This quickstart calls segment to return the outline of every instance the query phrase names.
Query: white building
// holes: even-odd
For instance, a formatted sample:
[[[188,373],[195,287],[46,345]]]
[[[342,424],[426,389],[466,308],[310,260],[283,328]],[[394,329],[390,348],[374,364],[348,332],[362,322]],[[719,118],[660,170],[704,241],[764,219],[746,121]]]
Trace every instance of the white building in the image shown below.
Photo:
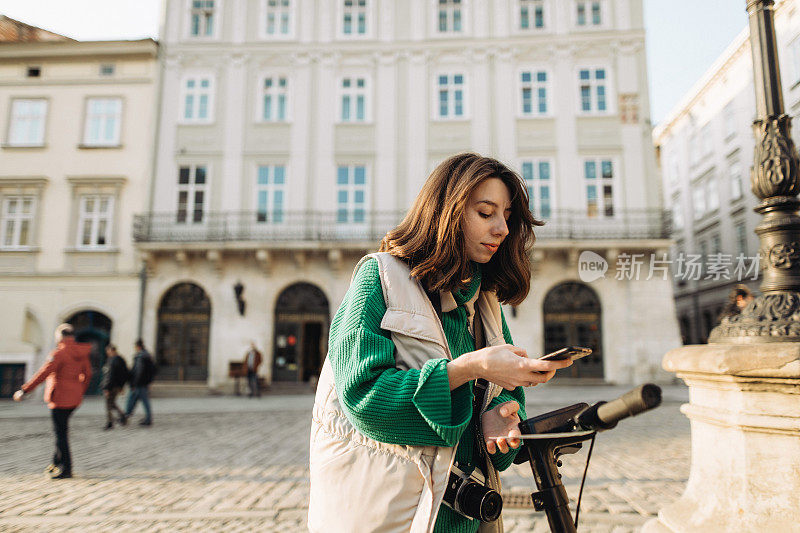
[[[141,263],[132,244],[132,215],[145,209],[151,173],[156,106],[157,46],[153,40],[134,41],[80,42],[47,34],[48,40],[29,39],[0,43],[0,234],[0,364],[3,396],[7,396],[36,370],[53,345],[52,331],[60,322],[73,322],[81,339],[95,342],[93,362],[98,379],[104,344],[110,340],[126,355],[131,355],[137,334]],[[1,17],[4,31],[14,26],[30,30],[29,26]],[[37,35],[25,30],[20,35]]]
[[[204,380],[213,388],[228,384],[229,362],[241,361],[251,339],[267,354],[262,375],[269,381],[307,380],[318,371],[326,350],[328,325],[348,286],[352,268],[401,217],[436,164],[453,153],[470,150],[497,157],[518,169],[528,181],[534,212],[550,223],[538,233],[533,291],[525,303],[507,313],[516,342],[534,354],[569,343],[594,346],[597,356],[572,370],[576,376],[626,382],[657,378],[662,354],[679,343],[669,279],[614,280],[615,258],[668,250],[650,129],[641,0],[445,0],[168,0],[162,30],[162,86],[156,169],[150,211],[138,218],[134,237],[148,264],[143,323],[145,340],[155,347],[163,379]],[[606,278],[585,285],[578,280],[577,258],[582,250],[593,250],[613,263]]]
[[[686,270],[675,278],[675,297],[682,335],[687,343],[705,342],[714,326],[733,286],[742,281],[756,292],[760,282],[754,264],[759,251],[759,241],[753,230],[762,218],[752,211],[759,201],[750,191],[750,170],[753,164],[754,137],[751,125],[755,117],[755,97],[749,29],[745,28],[653,132],[653,140],[659,151],[665,199],[673,220],[674,256],[702,256],[706,268],[701,272]],[[795,116],[800,108],[800,2],[796,0],[776,1],[775,24],[785,102],[786,113]],[[796,119],[792,127],[792,136],[796,143],[800,134],[800,124]]]

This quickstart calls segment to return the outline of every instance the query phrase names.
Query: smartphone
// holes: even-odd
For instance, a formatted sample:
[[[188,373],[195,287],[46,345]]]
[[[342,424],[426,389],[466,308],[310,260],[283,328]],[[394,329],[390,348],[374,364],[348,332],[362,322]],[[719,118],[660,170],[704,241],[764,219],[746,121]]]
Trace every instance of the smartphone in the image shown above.
[[[539,360],[561,360],[570,359],[574,361],[592,354],[592,349],[583,347],[569,346],[571,347],[566,347],[540,357]]]

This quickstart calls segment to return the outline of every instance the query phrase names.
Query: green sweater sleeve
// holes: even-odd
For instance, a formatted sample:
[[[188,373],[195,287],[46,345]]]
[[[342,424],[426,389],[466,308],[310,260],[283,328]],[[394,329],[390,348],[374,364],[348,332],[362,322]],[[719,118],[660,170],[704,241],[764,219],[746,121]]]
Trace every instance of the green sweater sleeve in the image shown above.
[[[504,390],[490,403],[489,409],[493,408],[502,403],[513,400],[519,404],[518,417],[522,420],[526,420],[524,388],[518,387],[512,391]],[[497,470],[502,471],[510,467],[520,448],[509,448],[508,452],[504,454],[499,451],[490,456],[493,464]],[[514,344],[504,316],[502,314],[502,330],[505,341],[509,344]]]
[[[470,392],[469,387],[462,387],[450,392],[445,358],[431,359],[420,369],[399,370],[395,365],[395,348],[389,332],[379,327],[386,308],[381,286],[377,261],[373,259],[366,262],[358,271],[331,325],[329,351],[338,396],[348,418],[360,432],[373,439],[391,444],[414,445],[454,446],[468,426],[471,415]]]

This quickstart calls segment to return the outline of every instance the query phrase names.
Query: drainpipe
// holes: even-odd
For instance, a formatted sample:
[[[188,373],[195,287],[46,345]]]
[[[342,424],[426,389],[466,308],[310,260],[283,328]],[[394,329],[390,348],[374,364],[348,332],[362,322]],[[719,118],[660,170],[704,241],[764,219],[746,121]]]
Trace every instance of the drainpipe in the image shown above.
[[[163,12],[159,32],[160,41],[156,41],[156,71],[157,75],[153,118],[154,122],[154,131],[152,149],[150,160],[150,175],[148,195],[145,217],[148,236],[153,222],[152,214],[158,158],[158,152],[161,123],[161,112],[165,61],[162,43],[165,34],[166,24],[167,2],[162,5]],[[147,277],[147,265],[144,259],[139,272],[140,287],[137,332],[137,339],[142,339],[143,331],[143,319]]]
[[[146,289],[147,276],[146,263],[143,261],[139,274],[140,289],[139,294],[138,322],[137,325],[137,339],[141,339],[143,331],[143,322],[144,304]]]

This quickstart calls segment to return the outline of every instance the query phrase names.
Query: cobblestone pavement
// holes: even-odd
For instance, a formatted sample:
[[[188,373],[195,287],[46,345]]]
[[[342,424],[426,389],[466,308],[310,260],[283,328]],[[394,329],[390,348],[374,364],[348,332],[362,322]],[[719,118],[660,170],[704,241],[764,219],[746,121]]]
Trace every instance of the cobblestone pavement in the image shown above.
[[[36,399],[20,404],[0,401],[0,531],[8,532],[49,531],[304,531],[308,491],[308,455],[309,417],[312,395],[266,396],[260,399],[221,397],[154,400],[155,425],[144,429],[133,420],[130,425],[103,432],[103,405],[99,398],[89,398],[72,418],[70,430],[75,479],[52,481],[41,472],[52,454],[52,436],[48,410]],[[686,398],[685,387],[665,388],[665,404],[657,410],[621,423],[617,429],[598,435],[581,504],[581,531],[634,532],[663,505],[679,497],[689,471],[689,423],[677,409]],[[518,464],[503,474],[504,492],[510,499],[504,517],[508,533],[549,530],[542,514],[512,503],[524,503],[534,487],[529,466]],[[530,416],[575,402],[614,398],[626,389],[618,387],[548,387],[531,388],[527,410]],[[569,496],[575,499],[586,456],[586,450],[565,457],[562,471]]]

